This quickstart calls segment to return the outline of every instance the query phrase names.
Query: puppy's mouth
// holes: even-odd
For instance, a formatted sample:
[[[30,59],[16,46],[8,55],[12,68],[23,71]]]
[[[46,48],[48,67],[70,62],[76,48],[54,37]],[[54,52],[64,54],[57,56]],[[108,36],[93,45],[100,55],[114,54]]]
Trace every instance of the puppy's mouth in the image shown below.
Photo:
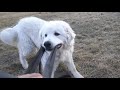
[[[46,51],[52,51],[54,49],[50,48],[46,48]]]
[[[62,44],[59,44],[55,46],[58,50],[59,49],[62,47]],[[51,51],[55,48],[45,48],[46,51]]]
[[[60,49],[62,46],[62,44],[58,44],[57,47],[57,49]]]

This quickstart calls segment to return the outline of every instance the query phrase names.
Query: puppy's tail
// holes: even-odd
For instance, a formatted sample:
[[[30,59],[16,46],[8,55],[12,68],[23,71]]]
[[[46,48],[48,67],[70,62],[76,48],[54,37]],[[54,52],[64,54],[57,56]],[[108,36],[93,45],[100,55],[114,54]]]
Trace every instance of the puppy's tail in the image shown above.
[[[12,28],[5,28],[7,29],[3,29],[0,33],[0,40],[1,40],[5,43],[9,45],[16,46],[17,45],[17,41],[18,37],[17,32]]]

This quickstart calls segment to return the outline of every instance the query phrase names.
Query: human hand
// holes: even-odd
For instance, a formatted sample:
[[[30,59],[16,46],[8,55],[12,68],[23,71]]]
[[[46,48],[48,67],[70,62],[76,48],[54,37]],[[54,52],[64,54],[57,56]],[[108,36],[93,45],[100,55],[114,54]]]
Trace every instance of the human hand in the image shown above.
[[[29,74],[19,75],[18,78],[43,78],[43,76],[41,74],[37,73],[31,73],[33,74]]]

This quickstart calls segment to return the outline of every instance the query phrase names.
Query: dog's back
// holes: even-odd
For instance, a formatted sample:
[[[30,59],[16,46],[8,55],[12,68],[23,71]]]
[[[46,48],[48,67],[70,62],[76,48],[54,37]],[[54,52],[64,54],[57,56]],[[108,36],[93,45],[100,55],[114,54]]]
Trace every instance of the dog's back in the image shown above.
[[[0,40],[1,40],[5,43],[9,45],[16,46],[18,42],[18,39],[21,37],[28,37],[38,46],[40,46],[36,44],[38,44],[38,37],[39,31],[45,22],[45,21],[36,17],[26,17],[24,18],[19,20],[19,22],[14,26],[10,28],[6,28],[1,31],[0,34]]]

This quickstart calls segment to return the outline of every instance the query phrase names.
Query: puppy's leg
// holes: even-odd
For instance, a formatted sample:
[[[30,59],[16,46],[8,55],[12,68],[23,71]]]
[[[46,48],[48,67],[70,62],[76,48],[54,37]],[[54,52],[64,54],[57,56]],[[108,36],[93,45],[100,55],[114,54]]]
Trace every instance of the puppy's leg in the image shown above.
[[[68,68],[71,72],[75,78],[85,78],[77,71],[73,61],[69,62],[68,60],[67,62],[64,63],[66,64]]]
[[[20,61],[24,69],[27,69],[28,68],[28,62],[27,62],[27,58],[29,58],[31,56],[35,55],[36,50],[37,51],[35,47],[33,48],[33,47],[29,47],[28,45],[27,48],[22,49],[23,47],[21,46],[21,47],[19,47],[19,58],[20,58]],[[22,47],[22,48],[21,47]],[[22,49],[22,50],[21,49]]]
[[[17,46],[19,51],[19,55],[20,61],[24,69],[27,69],[28,68],[28,64],[27,59],[28,58],[32,55],[34,55],[36,50],[35,46],[29,38],[23,34],[24,35],[19,35],[19,41]]]
[[[26,59],[26,56],[23,55],[21,51],[19,51],[19,53],[20,63],[21,63],[23,68],[26,69],[28,68],[28,63]]]
[[[68,54],[69,58],[68,56],[69,60],[67,60],[64,62],[67,67],[68,67],[69,71],[71,71],[71,72],[75,78],[84,78],[77,70],[73,61],[72,55],[69,56]]]

